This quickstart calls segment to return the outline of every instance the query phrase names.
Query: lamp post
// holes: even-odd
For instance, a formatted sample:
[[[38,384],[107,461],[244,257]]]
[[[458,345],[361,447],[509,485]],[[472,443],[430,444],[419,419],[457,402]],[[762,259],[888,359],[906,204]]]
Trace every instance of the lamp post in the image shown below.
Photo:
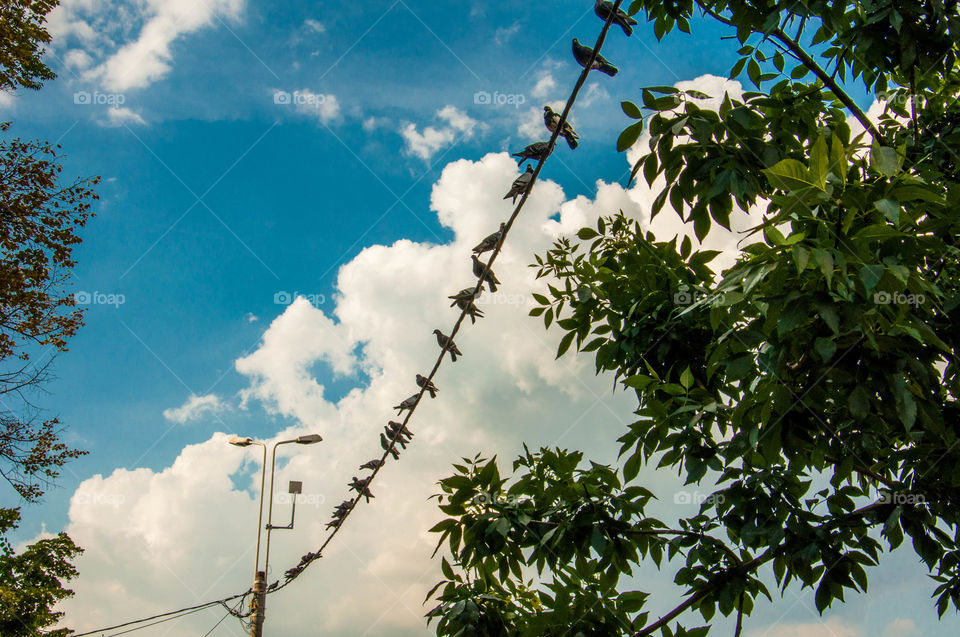
[[[263,447],[263,460],[261,474],[261,485],[258,512],[256,555],[255,558],[255,577],[252,591],[254,596],[251,602],[251,637],[262,637],[262,629],[265,618],[266,584],[266,579],[268,567],[271,530],[275,528],[272,524],[272,510],[276,453],[276,449],[279,445],[292,443],[306,445],[322,442],[322,437],[317,434],[310,434],[293,439],[275,442],[272,446],[270,494],[268,507],[267,534],[264,568],[260,571],[259,564],[261,538],[264,491],[266,472],[267,445],[248,437],[233,436],[228,442],[232,445],[240,447],[259,446]],[[290,526],[277,528],[293,528],[292,518]]]

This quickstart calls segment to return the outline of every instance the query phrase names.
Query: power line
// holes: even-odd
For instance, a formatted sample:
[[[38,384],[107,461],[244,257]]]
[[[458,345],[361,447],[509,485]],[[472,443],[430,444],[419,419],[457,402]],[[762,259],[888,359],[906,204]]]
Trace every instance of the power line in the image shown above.
[[[152,625],[191,614],[212,606],[223,605],[227,602],[237,599],[242,600],[250,593],[249,589],[247,592],[222,599],[195,606],[189,607],[119,624],[83,633],[74,633],[72,637],[83,637],[100,634],[108,631],[135,625],[161,618],[167,618],[160,621],[148,625]],[[120,633],[114,633],[114,635],[120,635],[130,631],[125,631]]]
[[[291,573],[283,584],[278,586],[276,581],[267,594],[278,592],[290,584],[314,561],[322,557],[322,553],[342,527],[344,522],[356,507],[363,495],[363,490],[371,484],[378,473],[386,464],[387,458],[393,453],[397,442],[402,435],[437,372],[442,364],[447,353],[453,346],[455,337],[468,313],[472,300],[477,297],[494,262],[499,255],[508,233],[527,200],[547,159],[552,153],[572,107],[592,68],[594,62],[598,57],[606,36],[623,0],[616,0],[596,42],[588,62],[584,67],[553,131],[548,144],[548,150],[540,159],[526,188],[523,193],[520,201],[505,225],[496,246],[479,277],[470,301],[465,304],[451,331],[446,345],[442,346],[441,351],[427,379],[416,395],[416,401],[390,439],[388,447],[381,456],[380,463],[366,479],[364,489],[358,489],[358,494],[351,500],[350,504],[319,548],[297,567],[286,572]]]

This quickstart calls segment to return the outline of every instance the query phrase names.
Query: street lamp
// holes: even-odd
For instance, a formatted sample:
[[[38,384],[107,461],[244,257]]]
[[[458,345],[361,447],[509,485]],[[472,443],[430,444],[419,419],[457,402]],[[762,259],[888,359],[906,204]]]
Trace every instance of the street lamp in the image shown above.
[[[308,434],[294,439],[275,442],[272,447],[270,496],[268,505],[267,538],[264,565],[264,570],[260,570],[259,565],[261,534],[263,526],[262,514],[266,471],[267,445],[248,437],[234,436],[229,439],[229,444],[239,447],[259,446],[263,448],[263,458],[261,474],[261,483],[258,513],[256,554],[255,559],[255,577],[253,589],[254,598],[251,604],[253,611],[251,617],[251,637],[261,637],[263,624],[265,616],[265,595],[266,577],[268,568],[271,531],[274,528],[293,528],[293,517],[289,527],[272,527],[272,512],[276,450],[279,445],[286,444],[296,444],[305,445],[314,444],[322,441],[322,437],[317,434]],[[292,482],[290,492],[294,491]],[[294,496],[294,513],[295,509],[295,494]]]

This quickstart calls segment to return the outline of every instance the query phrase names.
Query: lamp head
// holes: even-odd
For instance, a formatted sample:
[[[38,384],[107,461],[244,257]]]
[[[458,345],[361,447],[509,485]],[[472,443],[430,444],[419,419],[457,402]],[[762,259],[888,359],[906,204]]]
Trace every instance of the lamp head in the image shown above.
[[[295,443],[304,445],[317,443],[323,441],[322,437],[318,434],[307,434],[309,435],[300,436],[295,439]]]
[[[245,447],[249,446],[253,444],[252,438],[246,437],[237,436],[233,436],[228,442],[232,445],[240,447]]]

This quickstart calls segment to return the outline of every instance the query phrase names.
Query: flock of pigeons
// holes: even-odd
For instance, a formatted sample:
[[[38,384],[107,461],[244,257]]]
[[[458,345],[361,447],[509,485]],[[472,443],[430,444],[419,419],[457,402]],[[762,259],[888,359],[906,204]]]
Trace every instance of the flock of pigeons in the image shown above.
[[[474,302],[482,294],[484,282],[492,294],[500,283],[490,266],[479,259],[478,255],[494,250],[502,243],[506,225],[502,222],[498,230],[484,238],[472,251],[473,273],[482,282],[479,287],[463,289],[448,298],[453,300],[451,307],[458,306],[474,323],[484,315]],[[541,141],[532,144],[512,156],[519,157],[519,165],[530,159],[525,172],[516,179],[503,199],[512,199],[513,203],[529,189],[535,172],[531,164],[543,160],[550,152],[550,142]],[[374,475],[362,479],[354,476],[348,486],[358,495],[344,501],[335,507],[331,521],[326,524],[328,528],[338,528],[362,496],[366,502],[375,497],[368,487]],[[380,443],[383,450],[395,459],[399,459],[398,446],[404,450],[415,435],[404,424],[390,420],[380,435]],[[621,27],[626,35],[630,36],[637,21],[607,0],[596,0],[594,8],[597,16]],[[437,342],[454,363],[463,355],[453,340],[438,329],[434,329]],[[583,45],[575,38],[572,43],[574,59],[585,69],[594,55],[593,49]],[[614,77],[619,70],[598,53],[590,68]],[[549,106],[544,106],[544,123],[551,133],[556,132],[562,116]],[[568,122],[564,122],[558,134],[565,139],[571,150],[578,146],[579,136]],[[287,580],[293,579],[311,562],[321,556],[317,552],[304,555],[297,566],[286,571]],[[439,390],[429,378],[416,374],[416,384],[434,399]],[[418,391],[393,408],[400,414],[417,406],[421,395]],[[374,459],[360,466],[361,470],[376,470],[384,465],[384,460]]]

